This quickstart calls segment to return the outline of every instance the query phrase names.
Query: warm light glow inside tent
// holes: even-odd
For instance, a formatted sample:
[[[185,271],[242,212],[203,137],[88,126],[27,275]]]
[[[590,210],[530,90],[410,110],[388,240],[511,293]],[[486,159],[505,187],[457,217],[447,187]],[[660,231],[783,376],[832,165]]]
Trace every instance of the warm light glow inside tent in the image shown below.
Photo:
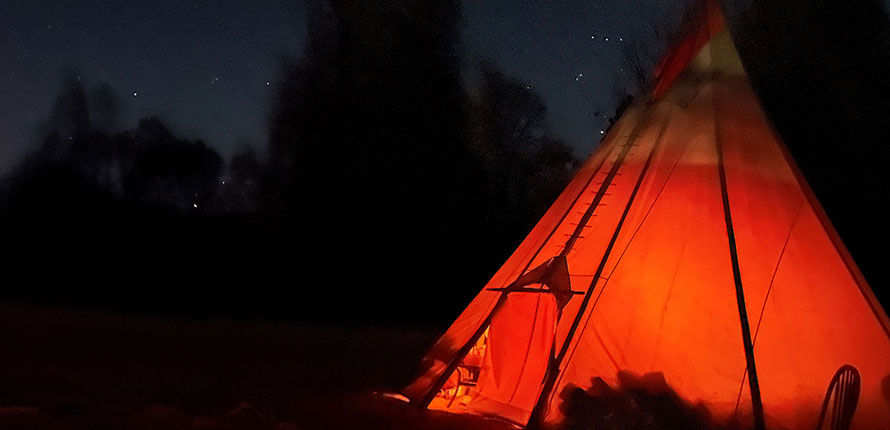
[[[600,381],[614,388],[623,385],[628,374],[663,381],[680,399],[706,411],[716,423],[734,422],[744,428],[757,428],[760,415],[769,429],[815,428],[825,407],[828,420],[850,413],[852,429],[890,428],[890,323],[767,119],[749,83],[718,8],[709,2],[700,25],[660,63],[651,99],[631,105],[522,244],[446,332],[425,358],[421,376],[403,392],[415,403],[437,409],[494,416],[523,425],[532,420],[556,424],[566,416],[565,394],[575,387],[586,389]],[[832,395],[828,390],[833,377],[845,365],[851,365],[857,376],[842,376]]]

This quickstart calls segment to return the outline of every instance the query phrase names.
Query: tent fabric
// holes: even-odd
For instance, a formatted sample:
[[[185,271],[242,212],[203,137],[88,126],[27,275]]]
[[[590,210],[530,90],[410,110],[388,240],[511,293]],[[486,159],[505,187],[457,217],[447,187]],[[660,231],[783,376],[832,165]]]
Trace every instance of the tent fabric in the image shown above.
[[[403,392],[420,405],[438,390],[445,373],[462,359],[460,352],[481,329],[488,329],[489,338],[478,387],[466,410],[526,424],[542,395],[543,421],[555,424],[563,419],[563,393],[574,387],[589,388],[596,377],[612,386],[620,385],[619,375],[658,373],[683,400],[704,407],[716,420],[734,420],[749,427],[754,419],[719,176],[722,162],[754,355],[767,428],[814,428],[831,377],[844,364],[854,365],[861,375],[861,392],[851,429],[890,428],[890,402],[881,385],[890,385],[890,323],[764,114],[742,68],[728,32],[709,25],[707,42],[684,61],[685,67],[654,101],[631,106],[522,244],[446,332],[424,360],[422,375]],[[530,273],[563,255],[571,290],[584,292],[558,305],[552,295],[496,292],[523,279],[547,283]],[[543,390],[548,360],[563,348],[566,352],[557,369],[552,391]],[[591,207],[597,195],[603,196],[596,207]]]
[[[551,350],[554,335],[557,307],[553,296],[546,294],[513,294],[491,321],[488,349],[492,352],[485,355],[476,395],[467,407],[472,411],[483,414],[500,415],[514,422],[526,422],[538,398]]]

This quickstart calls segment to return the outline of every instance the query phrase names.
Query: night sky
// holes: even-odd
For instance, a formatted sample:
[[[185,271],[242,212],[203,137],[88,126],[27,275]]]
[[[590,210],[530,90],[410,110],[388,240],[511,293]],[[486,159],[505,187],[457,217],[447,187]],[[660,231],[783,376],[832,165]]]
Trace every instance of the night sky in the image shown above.
[[[179,133],[192,138],[202,138],[226,156],[245,141],[263,147],[270,96],[282,55],[297,56],[305,39],[305,25],[300,2],[286,1],[124,1],[63,1],[40,0],[0,2],[0,82],[0,171],[6,171],[13,160],[23,154],[39,122],[45,119],[62,84],[62,72],[68,69],[77,69],[88,89],[101,81],[107,83],[122,97],[122,127],[134,126],[138,119],[150,115],[160,116]]]
[[[265,145],[269,107],[282,58],[299,58],[306,36],[303,2],[276,0],[245,2],[227,0],[211,1],[142,0],[122,2],[109,0],[83,1],[35,0],[0,2],[0,140],[0,172],[6,172],[32,146],[38,125],[47,117],[66,70],[77,71],[88,90],[99,83],[108,83],[122,100],[122,128],[133,127],[140,117],[159,116],[185,137],[204,139],[226,158],[246,142],[262,149]],[[463,26],[464,77],[471,88],[476,64],[483,60],[492,61],[508,74],[521,79],[545,98],[554,132],[567,141],[581,158],[598,142],[607,115],[612,115],[621,89],[628,85],[620,45],[632,41],[646,41],[655,25],[677,14],[677,6],[666,6],[657,0],[557,1],[505,1],[465,2]]]

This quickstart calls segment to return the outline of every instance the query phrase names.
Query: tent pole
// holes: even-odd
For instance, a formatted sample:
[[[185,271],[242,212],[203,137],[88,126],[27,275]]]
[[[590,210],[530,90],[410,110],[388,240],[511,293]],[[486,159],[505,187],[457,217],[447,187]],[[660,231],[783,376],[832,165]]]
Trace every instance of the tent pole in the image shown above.
[[[528,427],[533,429],[542,428],[549,400],[556,385],[559,374],[559,369],[565,358],[572,340],[589,303],[592,293],[604,270],[608,259],[637,194],[667,127],[667,120],[659,128],[659,133],[635,184],[624,210],[585,295],[558,353],[550,357],[542,390],[529,418]],[[646,119],[639,122],[628,138],[621,153],[613,164],[612,168],[600,191],[603,192],[624,162],[627,155],[637,139],[645,124],[651,117],[651,106],[647,106]],[[595,200],[591,208],[595,208],[599,200]],[[555,338],[552,344],[555,348]]]
[[[715,121],[715,137],[721,193],[734,280],[739,315],[747,365],[749,385],[756,430],[765,430],[765,423],[762,402],[756,368],[752,340],[745,302],[744,291],[740,271],[740,267],[730,208],[724,161],[723,147],[717,122],[716,103],[714,103]]]

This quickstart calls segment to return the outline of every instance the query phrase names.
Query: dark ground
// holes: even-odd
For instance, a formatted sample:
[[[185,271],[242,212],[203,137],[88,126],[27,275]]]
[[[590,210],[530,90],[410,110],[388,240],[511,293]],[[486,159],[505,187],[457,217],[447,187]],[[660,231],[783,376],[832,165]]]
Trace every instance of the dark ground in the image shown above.
[[[150,429],[227,428],[231,429],[350,428],[492,428],[498,425],[476,419],[421,412],[400,401],[372,396],[372,392],[394,392],[410,380],[412,371],[436,334],[432,331],[382,327],[309,326],[279,321],[160,317],[7,304],[0,309],[0,335],[4,346],[0,361],[0,429]]]

